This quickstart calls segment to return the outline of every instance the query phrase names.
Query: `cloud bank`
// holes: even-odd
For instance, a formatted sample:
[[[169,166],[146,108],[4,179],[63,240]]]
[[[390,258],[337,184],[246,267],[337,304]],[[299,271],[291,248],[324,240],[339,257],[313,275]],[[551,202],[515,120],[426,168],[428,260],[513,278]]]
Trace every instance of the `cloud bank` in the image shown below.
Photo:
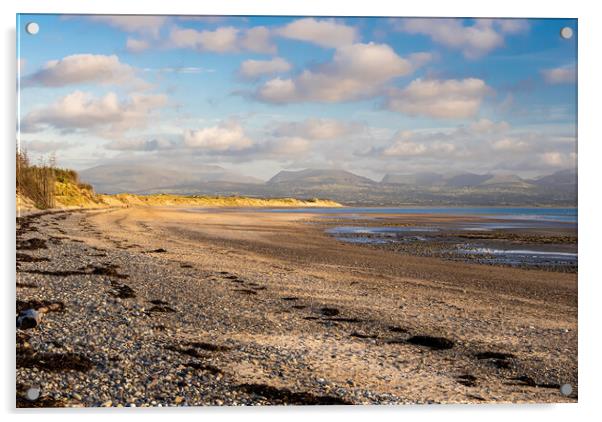
[[[490,89],[482,79],[468,78],[460,80],[430,80],[416,79],[403,89],[391,89],[388,93],[388,97],[385,104],[387,109],[413,116],[426,116],[436,118],[468,118],[476,115],[483,99]]]
[[[386,83],[395,78],[409,74],[416,68],[414,63],[397,55],[391,47],[385,44],[364,44],[359,43],[341,47],[337,49],[331,61],[311,70],[307,69],[294,78],[283,79],[279,78],[271,79],[257,89],[254,96],[258,100],[271,103],[287,103],[313,101],[331,103],[363,99],[374,95],[382,91]],[[420,63],[424,62],[426,56],[420,56]]]
[[[258,53],[267,53],[272,54],[276,53],[276,46],[271,42],[270,35],[270,31],[265,27],[259,26],[248,29],[240,29],[230,26],[225,27],[220,27],[214,30],[196,30],[198,29],[176,27],[171,30],[167,46],[173,48],[183,48],[192,49],[200,52],[231,53],[246,51]]]
[[[546,83],[554,85],[559,84],[567,84],[576,83],[577,79],[577,70],[575,64],[568,65],[544,70],[542,72],[544,79]]]
[[[504,35],[509,34],[516,34],[528,30],[528,23],[521,19],[477,19],[472,24],[466,25],[462,19],[437,18],[404,18],[399,20],[394,20],[394,27],[399,30],[411,34],[417,34],[429,36],[436,43],[461,51],[464,56],[470,59],[480,58],[495,49],[504,45]]]
[[[145,127],[152,112],[163,106],[167,103],[167,96],[158,94],[154,95],[134,94],[129,95],[126,100],[120,100],[116,93],[110,92],[103,96],[98,98],[88,93],[80,91],[76,91],[59,99],[51,105],[39,108],[29,112],[21,121],[21,132],[37,132],[50,128],[56,129],[64,133],[85,130],[94,131],[97,135],[105,136],[126,131],[135,128]]]
[[[313,18],[302,18],[294,21],[276,30],[276,34],[286,38],[308,42],[324,47],[336,48],[351,44],[359,39],[359,36],[356,28],[339,23],[332,19],[327,19],[317,20]]]
[[[145,83],[135,77],[135,69],[127,64],[122,63],[116,55],[75,54],[57,60],[47,61],[41,69],[23,79],[23,87],[41,86],[46,87],[60,87],[77,84],[128,85],[140,87]]]
[[[287,72],[293,67],[288,61],[278,57],[276,57],[270,60],[246,60],[242,62],[238,73],[245,79],[256,79],[264,75]]]

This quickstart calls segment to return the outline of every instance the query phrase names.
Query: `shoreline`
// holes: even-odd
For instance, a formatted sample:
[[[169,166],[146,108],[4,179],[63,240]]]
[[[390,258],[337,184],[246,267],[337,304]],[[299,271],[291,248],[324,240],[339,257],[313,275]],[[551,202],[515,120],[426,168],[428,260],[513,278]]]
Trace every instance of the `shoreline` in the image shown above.
[[[16,212],[17,216],[41,212],[50,212],[58,210],[70,210],[124,208],[145,206],[162,207],[175,207],[222,208],[230,207],[237,208],[250,208],[274,207],[287,208],[295,207],[314,208],[318,207],[327,208],[343,207],[340,203],[331,200],[315,198],[309,199],[300,199],[289,197],[267,198],[240,196],[196,195],[150,194],[146,195],[125,193],[115,194],[94,194],[92,190],[82,189],[72,184],[68,195],[55,195],[53,200],[55,207],[43,209],[37,207],[32,200],[16,192]]]
[[[30,216],[18,223],[18,301],[63,302],[64,311],[47,312],[38,328],[18,331],[30,336],[18,343],[17,384],[39,383],[46,400],[60,406],[91,406],[240,404],[340,404],[526,402],[577,401],[577,274],[492,267],[404,255],[341,244],[315,227],[301,223],[316,217],[312,213],[289,215],[244,211],[189,213],[173,208],[133,207]],[[45,368],[21,357],[39,354],[79,357],[87,364],[64,370]],[[564,398],[555,386],[571,382],[575,395]],[[107,385],[106,390],[88,388],[93,379]],[[45,240],[45,248],[30,241],[32,237]]]

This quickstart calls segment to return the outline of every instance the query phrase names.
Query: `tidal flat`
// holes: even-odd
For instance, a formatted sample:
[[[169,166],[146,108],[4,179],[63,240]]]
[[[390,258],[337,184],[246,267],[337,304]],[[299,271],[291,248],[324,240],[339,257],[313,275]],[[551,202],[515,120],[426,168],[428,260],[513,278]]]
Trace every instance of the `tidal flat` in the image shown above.
[[[354,214],[353,220],[346,215],[326,215],[320,221],[326,232],[340,241],[393,251],[416,256],[435,257],[447,260],[483,264],[508,266],[520,268],[567,272],[577,272],[578,263],[577,250],[577,222],[563,220],[526,218],[522,216],[514,217],[495,215],[486,216],[478,215],[449,215],[444,217],[434,214],[388,214]]]

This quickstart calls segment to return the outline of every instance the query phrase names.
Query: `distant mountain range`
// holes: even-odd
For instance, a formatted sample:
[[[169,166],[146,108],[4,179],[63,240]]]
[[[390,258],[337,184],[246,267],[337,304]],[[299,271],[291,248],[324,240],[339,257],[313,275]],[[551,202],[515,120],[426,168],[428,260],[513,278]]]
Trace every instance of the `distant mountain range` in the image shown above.
[[[464,173],[445,175],[434,173],[420,173],[416,174],[403,175],[393,174],[386,174],[383,178],[381,182],[387,184],[408,185],[426,187],[444,187],[455,188],[498,185],[503,186],[528,187],[530,183],[535,184],[535,180],[526,180],[514,175],[504,175],[484,174]]]
[[[524,179],[514,175],[459,173],[445,175],[436,173],[386,174],[380,182],[342,170],[324,169],[309,169],[297,171],[281,171],[266,182],[230,171],[218,166],[200,166],[193,170],[182,170],[149,165],[107,164],[80,172],[82,181],[90,183],[101,193],[160,193],[237,195],[269,197],[326,198],[352,205],[544,205],[575,206],[577,199],[577,170],[565,170],[534,179]]]
[[[251,177],[228,171],[221,167],[213,165],[204,165],[185,170],[140,164],[108,164],[98,166],[79,172],[81,179],[93,185],[97,192],[110,194],[127,192],[128,193],[151,193],[159,190],[180,189],[188,185],[192,189],[200,184],[211,182],[230,183],[239,183],[250,184],[263,183],[261,180]]]

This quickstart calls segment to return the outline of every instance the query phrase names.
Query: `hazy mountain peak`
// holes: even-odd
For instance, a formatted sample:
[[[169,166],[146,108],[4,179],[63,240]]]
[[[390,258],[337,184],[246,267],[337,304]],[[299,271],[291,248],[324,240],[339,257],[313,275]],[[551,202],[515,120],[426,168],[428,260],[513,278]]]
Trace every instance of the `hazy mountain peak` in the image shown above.
[[[421,172],[413,174],[394,174],[390,173],[386,174],[381,181],[381,183],[390,184],[410,185],[423,186],[430,186],[435,185],[440,183],[443,178],[444,177],[440,174],[432,172]]]
[[[453,175],[446,178],[445,185],[451,187],[468,187],[480,185],[493,177],[493,175],[489,174],[483,174],[483,175],[467,172]]]
[[[534,180],[534,184],[535,183],[542,186],[576,186],[577,182],[577,169],[563,169],[549,175],[542,176]]]
[[[331,169],[304,169],[306,170],[292,171],[281,171],[269,180],[267,184],[290,183],[302,183],[325,184],[365,184],[376,183],[368,178],[343,170]]]
[[[175,191],[182,186],[192,186],[210,182],[262,183],[261,180],[230,171],[216,165],[201,165],[193,167],[187,167],[186,170],[172,168],[158,165],[123,163],[116,163],[112,164],[104,164],[87,169],[80,172],[81,181],[92,184],[97,192],[106,193],[149,193],[170,188]]]

